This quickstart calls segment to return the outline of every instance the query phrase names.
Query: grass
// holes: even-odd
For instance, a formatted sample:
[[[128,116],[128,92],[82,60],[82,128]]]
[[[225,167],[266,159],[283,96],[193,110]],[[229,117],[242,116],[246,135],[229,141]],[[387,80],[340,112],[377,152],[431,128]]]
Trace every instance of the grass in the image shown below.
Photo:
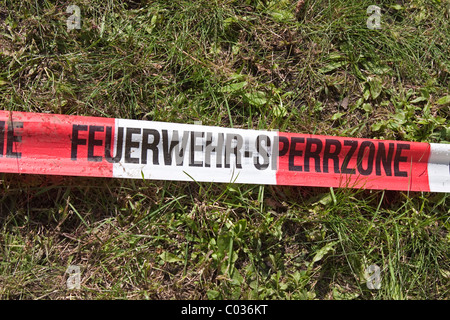
[[[442,98],[450,91],[450,46],[449,3],[440,0],[376,1],[382,9],[382,30],[368,30],[366,9],[373,1],[306,1],[302,7],[297,1],[216,0],[176,1],[1,1],[0,6],[0,102],[4,110],[58,113],[188,123],[199,121],[208,125],[358,137],[446,143],[450,142],[449,107]],[[2,174],[0,180],[0,299],[442,299],[448,299],[450,287],[450,194],[414,193],[342,189],[125,180]],[[81,30],[66,30],[67,6],[75,4],[81,8]],[[365,270],[374,263],[381,268],[381,289],[367,289]],[[81,267],[81,289],[72,291],[66,287],[68,265]]]

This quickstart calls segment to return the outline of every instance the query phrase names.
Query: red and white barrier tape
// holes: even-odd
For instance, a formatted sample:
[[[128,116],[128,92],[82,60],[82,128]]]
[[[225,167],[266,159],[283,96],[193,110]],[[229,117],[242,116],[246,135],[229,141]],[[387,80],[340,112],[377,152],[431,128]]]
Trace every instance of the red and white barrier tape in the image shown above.
[[[443,192],[450,192],[450,145],[442,144],[366,139],[226,128],[197,125],[92,117],[0,111],[0,172],[147,179],[212,182],[333,187]]]

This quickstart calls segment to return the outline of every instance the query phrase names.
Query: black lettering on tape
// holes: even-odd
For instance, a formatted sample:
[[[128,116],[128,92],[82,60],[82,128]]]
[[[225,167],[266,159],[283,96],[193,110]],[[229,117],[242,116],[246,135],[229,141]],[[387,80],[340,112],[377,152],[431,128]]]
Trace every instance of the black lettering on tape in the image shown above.
[[[88,140],[84,139],[80,139],[79,136],[79,132],[82,131],[87,131],[89,126],[85,125],[73,125],[72,132],[71,154],[71,160],[77,161],[78,151],[78,146],[81,145],[86,145]]]
[[[224,135],[223,133],[219,133],[217,137],[217,145],[215,146],[212,145],[213,136],[211,132],[208,132],[206,136],[205,158],[205,167],[210,167],[211,165],[211,153],[216,153],[216,162],[217,160],[216,167],[221,169],[222,165],[222,155],[223,151]]]
[[[409,159],[407,157],[403,157],[401,156],[402,150],[410,150],[410,144],[398,143],[397,148],[394,159],[394,176],[403,177],[407,177],[408,175],[406,171],[400,171],[399,167],[400,163],[401,162],[405,162]]]
[[[320,165],[320,153],[322,149],[323,145],[321,140],[316,138],[307,138],[306,141],[306,145],[304,157],[304,171],[306,172],[310,172],[310,159],[314,159],[315,167],[315,171],[319,173],[321,172]],[[313,152],[313,145],[315,145],[315,149]]]
[[[289,165],[289,171],[302,171],[302,166],[296,166],[294,161],[296,156],[300,157],[304,154],[302,150],[297,150],[296,147],[297,144],[306,142],[304,141],[306,140],[302,137],[292,137],[290,142],[289,157],[289,161],[288,159]]]
[[[203,151],[203,144],[199,145],[196,144],[197,137],[198,138],[203,138],[204,136],[204,132],[201,132],[191,131],[190,155],[190,159],[189,166],[196,167],[202,167],[204,163],[200,160],[196,161],[195,158],[195,152],[198,151]]]
[[[139,148],[140,143],[132,140],[133,135],[141,134],[141,128],[126,128],[125,149],[125,163],[131,163],[138,164],[139,162],[139,158],[135,158],[131,157],[131,149],[134,148]]]
[[[141,163],[143,164],[147,164],[148,149],[152,151],[153,161],[153,165],[159,165],[159,154],[158,145],[160,141],[160,135],[158,131],[154,129],[143,129],[142,145],[141,156]],[[153,137],[151,144],[149,141],[149,136]]]
[[[325,144],[323,159],[323,172],[328,174],[329,170],[329,161],[332,160],[333,162],[334,169],[334,173],[340,173],[339,159],[339,155],[341,151],[342,147],[340,141],[335,139],[326,139]],[[334,147],[334,151],[330,151],[332,147]]]
[[[373,169],[373,162],[375,154],[375,145],[370,141],[363,141],[360,146],[357,157],[357,166],[358,172],[362,175],[369,175],[372,173]],[[363,161],[366,157],[367,159],[367,168],[363,168]],[[369,152],[367,157],[367,151],[366,153],[365,149],[369,148]]]
[[[386,176],[392,176],[392,160],[394,152],[394,147],[395,149],[394,143],[389,143],[389,147],[387,155],[386,154],[386,148],[384,143],[379,141],[378,146],[378,150],[375,162],[376,173],[377,177],[382,175],[381,169],[381,165],[382,163]]]
[[[179,135],[177,130],[173,130],[172,135],[172,139],[169,146],[169,141],[168,134],[167,130],[162,130],[163,138],[163,153],[165,165],[172,165],[172,155],[174,150],[176,162],[176,166],[182,166],[183,164],[184,152],[186,148],[189,135],[189,131],[184,131],[182,139],[180,147]]]
[[[278,139],[278,156],[281,157],[285,155],[286,155],[289,150],[289,140],[287,137],[279,136]],[[279,145],[280,141],[283,145],[283,148],[281,149],[279,149]]]
[[[171,165],[172,163],[172,156],[171,158],[172,151],[179,142],[178,139],[174,139],[174,135],[176,131],[177,133],[177,138],[179,133],[175,130],[172,136],[172,141],[170,141],[170,147],[169,144],[168,131],[166,130],[162,130],[163,142],[163,153],[164,161],[165,165]]]
[[[355,174],[355,169],[353,168],[349,169],[348,166],[349,163],[358,146],[358,141],[350,140],[344,140],[344,146],[349,146],[351,147],[349,151],[346,155],[342,164],[341,169],[341,173],[346,174]]]
[[[177,166],[182,166],[184,161],[184,153],[187,147],[187,143],[189,138],[189,131],[184,131],[181,143],[181,147],[179,143],[175,148],[176,150],[175,154]]]
[[[110,163],[119,163],[122,157],[123,141],[123,136],[124,130],[123,126],[118,128],[116,147],[116,155],[113,157],[111,153],[112,128],[112,127],[108,126],[106,127],[105,148],[105,159]]]
[[[243,137],[237,134],[227,134],[226,137],[225,152],[225,156],[224,167],[226,168],[230,168],[231,162],[231,154],[234,154],[235,158],[236,168],[241,169],[242,167],[242,155],[241,151],[243,144]],[[231,145],[233,141],[236,141],[236,146],[232,148]]]
[[[102,146],[103,144],[103,140],[96,140],[95,137],[95,133],[98,132],[104,132],[104,127],[102,126],[98,126],[93,125],[89,126],[88,147],[88,151],[87,155],[88,161],[97,162],[101,162],[102,160],[102,156],[94,156],[94,147],[97,146]]]
[[[261,164],[259,160],[259,156],[257,154],[254,158],[254,164],[256,169],[260,170],[264,170],[268,168],[269,164],[269,154],[266,148],[270,148],[271,144],[270,138],[266,135],[259,135],[256,139],[256,147],[258,154],[262,156],[263,158],[263,163]],[[265,149],[262,145],[262,141],[265,141]]]

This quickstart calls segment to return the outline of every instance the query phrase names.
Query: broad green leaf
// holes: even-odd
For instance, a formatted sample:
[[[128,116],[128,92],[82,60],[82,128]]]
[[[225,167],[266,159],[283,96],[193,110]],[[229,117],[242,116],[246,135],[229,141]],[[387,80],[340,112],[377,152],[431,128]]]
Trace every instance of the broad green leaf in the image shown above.
[[[383,128],[384,122],[380,121],[381,122],[377,122],[373,124],[372,123],[371,130],[375,132],[381,130],[382,126]]]
[[[357,298],[358,296],[359,298],[359,293],[357,292],[348,292],[343,288],[338,285],[332,290],[333,298],[335,300],[352,300]]]
[[[342,54],[337,52],[331,52],[327,57],[327,59],[332,60],[341,60],[345,59],[345,55]]]
[[[373,108],[371,104],[369,103],[364,103],[362,107],[367,113],[371,113],[373,110]]]
[[[332,62],[324,66],[323,68],[319,69],[319,72],[322,73],[327,73],[335,70],[347,64],[349,62],[345,61],[338,61],[336,62]]]
[[[363,104],[364,100],[363,98],[359,98],[356,102],[354,107],[357,108],[358,108]]]
[[[355,74],[359,79],[363,81],[367,81],[367,77],[363,74],[357,64],[353,64],[352,68]]]
[[[222,256],[223,257],[229,251],[230,243],[231,238],[229,233],[224,233],[218,236],[217,242],[218,254]]]
[[[246,92],[245,96],[250,104],[254,106],[262,106],[266,104],[267,103],[267,99],[265,93],[261,91],[255,91],[257,92],[247,93]]]
[[[280,104],[277,104],[273,106],[273,114],[277,117],[283,117],[287,115],[287,111],[285,107],[284,106]]]
[[[344,114],[345,113],[338,112],[334,114],[331,118],[331,120],[337,120],[341,118]]]
[[[398,11],[403,9],[403,6],[402,6],[398,4],[395,4],[390,6],[392,9],[393,7],[393,9]]]
[[[233,83],[225,86],[220,89],[219,92],[232,93],[240,90],[246,86],[247,84],[246,80],[241,82]]]
[[[363,92],[363,96],[364,100],[368,100],[368,99],[370,96],[370,90],[367,86]]]
[[[420,88],[420,93],[421,91],[422,96],[428,99],[430,98],[430,93],[428,89],[426,88]]]
[[[163,252],[163,253],[159,255],[160,258],[165,262],[166,262],[170,263],[183,261],[183,260],[174,254],[166,251]]]
[[[312,300],[316,298],[316,296],[315,292],[311,291],[306,291],[308,290],[304,289],[300,292],[299,293],[297,299],[300,300]]]
[[[290,21],[294,19],[294,15],[292,12],[285,10],[272,10],[274,11],[270,11],[269,13],[276,22],[286,22]]]
[[[373,100],[374,98],[374,100],[381,94],[382,88],[382,83],[381,79],[377,77],[375,77],[368,79],[368,80],[370,88],[370,92]]]
[[[406,123],[406,116],[404,112],[402,111],[400,111],[398,112],[393,115],[393,119],[395,119],[397,124],[402,124]]]
[[[239,286],[241,286],[244,281],[244,279],[238,270],[234,269],[231,278],[231,284]]]
[[[220,293],[218,291],[214,290],[208,290],[207,293],[208,299],[211,300],[215,300],[219,298],[220,297]]]
[[[412,104],[417,103],[429,100],[425,97],[421,96],[411,101]]]
[[[371,62],[372,61],[366,61],[362,63],[363,65],[366,69],[374,74],[381,75],[387,73],[392,69],[387,66],[380,66]]]
[[[437,104],[441,105],[448,104],[450,103],[450,95],[446,95],[448,96],[445,96],[441,98],[437,101]]]
[[[331,195],[327,193],[328,194],[323,195],[320,199],[320,200],[315,203],[315,204],[319,203],[323,205],[327,205],[331,203],[332,201]]]
[[[320,261],[327,253],[334,250],[334,246],[339,242],[336,241],[332,241],[317,251],[311,263],[311,266],[316,262]]]
[[[439,116],[437,116],[434,118],[435,122],[436,122],[440,124],[443,124],[447,122],[447,119]]]
[[[240,237],[241,234],[245,232],[247,225],[247,221],[245,219],[241,219],[234,225],[233,230],[236,236],[236,237]]]

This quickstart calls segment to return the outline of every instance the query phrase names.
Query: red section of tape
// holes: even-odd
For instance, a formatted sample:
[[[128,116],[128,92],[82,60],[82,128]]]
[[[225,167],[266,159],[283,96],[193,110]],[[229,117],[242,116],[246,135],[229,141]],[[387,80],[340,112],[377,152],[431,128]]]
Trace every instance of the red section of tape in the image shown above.
[[[429,191],[427,164],[430,153],[429,143],[406,142],[366,139],[321,136],[283,133],[279,133],[279,152],[277,178],[277,184],[284,185],[294,185],[332,187],[342,187],[380,189],[420,191]]]
[[[112,177],[112,164],[106,161],[103,154],[104,146],[107,128],[110,128],[111,141],[113,140],[115,119],[91,117],[57,115],[16,112],[0,111],[0,159],[2,172],[68,175],[87,176]],[[76,141],[77,155],[76,161],[72,159],[73,139],[74,128],[78,128]],[[94,161],[87,161],[89,156],[96,157]]]

